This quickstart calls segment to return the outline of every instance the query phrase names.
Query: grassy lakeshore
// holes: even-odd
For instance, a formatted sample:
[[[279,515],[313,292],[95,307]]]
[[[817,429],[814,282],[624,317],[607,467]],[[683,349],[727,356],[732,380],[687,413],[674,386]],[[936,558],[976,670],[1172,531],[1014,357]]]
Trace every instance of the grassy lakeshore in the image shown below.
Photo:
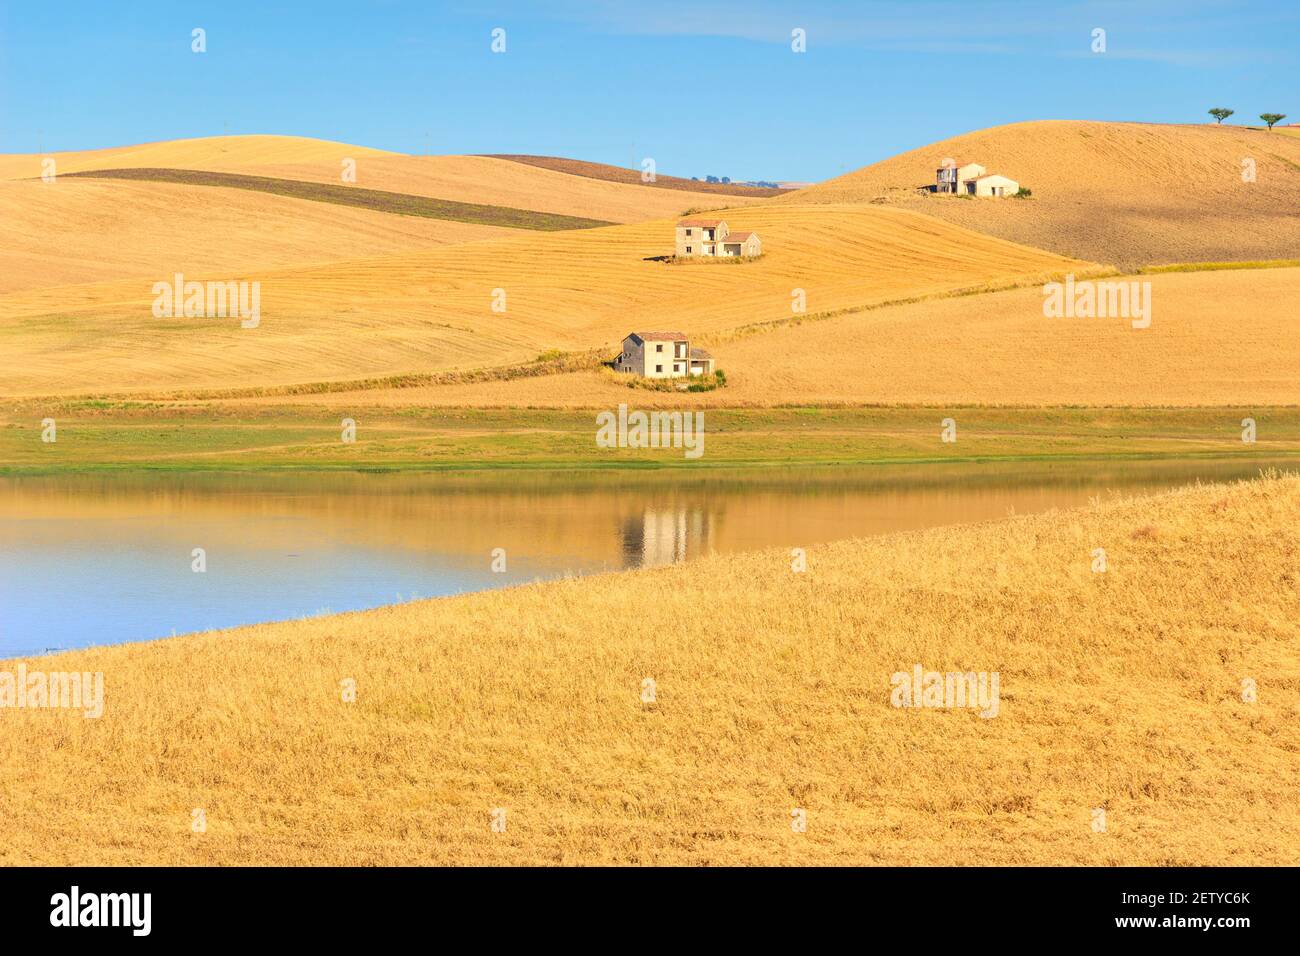
[[[341,615],[28,659],[27,667],[104,673],[104,716],[49,709],[0,709],[0,802],[8,833],[0,858],[6,864],[362,864],[725,863],[1206,865],[1295,863],[1300,824],[1293,797],[1300,783],[1293,724],[1300,705],[1300,588],[1300,477],[1287,476],[1100,503],[1082,509],[811,547],[805,573],[794,573],[783,549],[704,559],[668,568],[556,582]],[[924,669],[999,673],[999,711],[891,707],[891,674]],[[791,831],[792,808],[807,812],[807,833]],[[1107,572],[1090,570],[1096,547],[1107,549]],[[493,809],[506,809],[506,832],[491,831]],[[356,680],[356,702],[341,700],[341,680]],[[1093,832],[1094,807],[1106,810],[1106,832]],[[205,811],[206,833],[191,831],[193,810]],[[1242,699],[1245,679],[1257,682],[1258,702]],[[655,681],[655,701],[642,702],[644,679]]]
[[[511,468],[693,468],[841,464],[1227,457],[1283,458],[1300,454],[1300,407],[1187,408],[1183,409],[918,407],[706,409],[704,455],[692,461],[679,449],[606,449],[595,446],[595,409],[322,408],[305,405],[150,405],[141,403],[55,402],[0,406],[0,475],[109,470],[192,471],[217,470],[396,470],[427,471]],[[957,423],[957,442],[940,441],[941,421],[951,416]],[[1248,416],[1257,420],[1257,442],[1243,443],[1241,421]],[[55,419],[58,439],[52,444],[41,442],[41,421]],[[356,421],[356,442],[342,442],[343,418]],[[627,405],[637,410],[641,395],[628,390]]]

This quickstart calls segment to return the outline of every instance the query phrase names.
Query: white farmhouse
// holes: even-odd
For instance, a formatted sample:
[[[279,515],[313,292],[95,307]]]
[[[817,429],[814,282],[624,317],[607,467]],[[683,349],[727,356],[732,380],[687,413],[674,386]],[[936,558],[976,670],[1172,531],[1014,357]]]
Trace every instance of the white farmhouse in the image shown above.
[[[676,228],[675,254],[679,257],[712,256],[746,257],[761,255],[761,240],[756,232],[749,231],[731,233],[725,220],[700,218],[688,218],[678,221]]]
[[[960,194],[978,196],[1005,196],[1014,195],[1020,188],[1019,183],[1007,177],[996,174],[988,174],[986,168],[976,162],[959,165],[951,161],[946,162],[936,170],[936,183],[933,191],[943,194]]]
[[[661,332],[634,332],[625,337],[621,354],[614,360],[614,369],[619,372],[641,375],[648,378],[669,378],[705,375],[714,373],[715,360],[705,349],[689,347],[689,341],[684,333],[672,331]]]

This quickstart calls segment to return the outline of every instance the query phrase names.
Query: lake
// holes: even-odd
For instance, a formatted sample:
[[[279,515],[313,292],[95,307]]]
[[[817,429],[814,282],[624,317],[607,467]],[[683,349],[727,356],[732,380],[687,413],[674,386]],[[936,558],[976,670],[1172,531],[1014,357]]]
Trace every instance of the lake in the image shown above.
[[[288,474],[92,475],[0,478],[0,658],[349,610],[563,576],[659,565],[710,553],[813,545],[830,540],[983,520],[1085,504],[1095,496],[1160,490],[1193,481],[1254,477],[1267,463],[1218,459],[1174,462],[895,466],[736,471],[620,473]],[[201,549],[205,570],[196,573],[195,549]]]

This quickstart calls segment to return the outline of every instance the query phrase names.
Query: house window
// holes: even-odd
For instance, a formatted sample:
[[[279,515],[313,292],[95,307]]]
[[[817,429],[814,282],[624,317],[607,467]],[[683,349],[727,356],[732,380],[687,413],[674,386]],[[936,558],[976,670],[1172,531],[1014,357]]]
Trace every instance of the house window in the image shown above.
[[[692,234],[692,229],[688,227],[685,231],[685,235],[689,238]]]
[[[658,363],[655,367],[656,373],[662,373],[663,369],[663,365]]]
[[[692,247],[688,244],[685,248],[685,252],[689,254],[690,253],[692,252]]]
[[[662,353],[664,349],[663,343],[658,343],[660,344],[656,344],[656,353]]]

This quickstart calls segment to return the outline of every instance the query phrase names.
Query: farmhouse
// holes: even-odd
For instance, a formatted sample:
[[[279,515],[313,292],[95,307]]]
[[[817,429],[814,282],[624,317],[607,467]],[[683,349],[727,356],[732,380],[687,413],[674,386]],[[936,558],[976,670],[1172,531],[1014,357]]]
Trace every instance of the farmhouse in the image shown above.
[[[980,196],[1001,196],[1014,195],[1020,188],[1018,182],[997,174],[988,174],[986,168],[976,162],[960,165],[947,161],[936,170],[936,184],[933,191],[944,194],[960,194]]]
[[[730,232],[727,222],[719,219],[687,218],[677,222],[675,252],[678,257],[705,256],[730,256],[734,257],[755,256],[761,254],[761,242],[756,232]]]
[[[691,348],[685,333],[671,331],[661,332],[634,332],[625,337],[621,354],[614,360],[615,371],[641,375],[650,378],[670,378],[713,374],[715,362],[711,354],[701,348]]]

